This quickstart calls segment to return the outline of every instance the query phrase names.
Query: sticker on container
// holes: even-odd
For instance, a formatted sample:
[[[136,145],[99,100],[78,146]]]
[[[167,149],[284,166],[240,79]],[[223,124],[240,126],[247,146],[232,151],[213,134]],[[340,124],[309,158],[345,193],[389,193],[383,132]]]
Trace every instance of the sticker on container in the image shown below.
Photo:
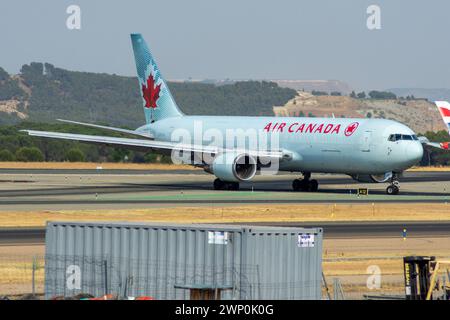
[[[208,243],[211,244],[219,244],[226,245],[228,242],[228,232],[224,232],[218,231],[214,232],[210,231],[209,233],[208,231]]]
[[[299,234],[298,237],[298,247],[314,247],[315,245],[315,239],[314,234]]]

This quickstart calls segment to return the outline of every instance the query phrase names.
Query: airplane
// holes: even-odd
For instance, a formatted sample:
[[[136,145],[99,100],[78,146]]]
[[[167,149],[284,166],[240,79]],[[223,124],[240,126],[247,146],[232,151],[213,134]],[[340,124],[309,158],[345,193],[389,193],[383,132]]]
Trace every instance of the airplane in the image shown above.
[[[239,190],[239,182],[248,181],[275,163],[275,171],[297,172],[302,174],[302,179],[297,178],[292,181],[293,191],[316,192],[320,183],[311,177],[311,173],[345,174],[360,182],[389,183],[386,189],[386,194],[393,195],[400,193],[399,178],[404,171],[419,162],[422,158],[424,145],[445,149],[445,145],[430,142],[424,137],[418,137],[410,128],[396,121],[383,119],[342,118],[282,117],[203,116],[184,115],[177,105],[144,39],[141,34],[131,34],[131,39],[142,98],[146,124],[134,130],[130,130],[74,121],[57,119],[64,122],[114,131],[134,136],[132,138],[103,136],[29,130],[23,130],[31,136],[59,139],[73,140],[81,142],[120,147],[162,154],[170,154],[188,158],[189,163],[202,168],[216,177],[213,184],[214,190]],[[216,132],[216,141],[210,136],[196,134],[199,125],[204,132]],[[189,137],[183,141],[180,137],[180,131]],[[236,136],[227,137],[228,130],[235,132]],[[245,144],[239,142],[240,135],[244,135]],[[256,132],[256,136],[244,134],[249,131]]]

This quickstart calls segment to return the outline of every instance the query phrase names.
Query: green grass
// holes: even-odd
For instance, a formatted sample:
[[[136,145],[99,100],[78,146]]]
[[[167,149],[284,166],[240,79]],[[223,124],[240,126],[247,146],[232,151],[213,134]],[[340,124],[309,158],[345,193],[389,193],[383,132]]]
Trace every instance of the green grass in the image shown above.
[[[192,200],[211,200],[232,199],[240,200],[245,199],[284,200],[290,200],[294,199],[307,201],[326,200],[330,202],[334,200],[348,200],[349,202],[368,201],[378,201],[382,200],[395,202],[409,200],[413,201],[422,200],[434,200],[450,201],[450,194],[447,196],[427,196],[405,195],[390,196],[386,195],[378,195],[358,196],[355,194],[332,194],[323,192],[319,193],[265,192],[237,191],[229,192],[195,193],[176,193],[165,195],[139,195],[127,196],[118,198],[114,195],[99,195],[99,202],[103,199],[132,200],[152,200],[156,201],[161,200],[171,200],[175,201]]]

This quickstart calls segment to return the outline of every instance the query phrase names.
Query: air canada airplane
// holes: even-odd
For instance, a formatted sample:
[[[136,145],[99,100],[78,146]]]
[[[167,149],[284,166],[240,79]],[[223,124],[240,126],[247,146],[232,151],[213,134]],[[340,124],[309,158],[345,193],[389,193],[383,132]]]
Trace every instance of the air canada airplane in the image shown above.
[[[411,129],[404,125],[395,121],[382,119],[344,118],[276,117],[206,116],[185,116],[178,107],[141,34],[132,34],[131,39],[142,98],[146,124],[134,130],[129,130],[67,120],[58,119],[64,122],[109,130],[133,136],[133,138],[88,135],[26,130],[29,135],[39,137],[73,140],[88,143],[113,146],[163,154],[177,154],[184,159],[188,155],[189,163],[201,167],[216,177],[213,184],[215,190],[239,190],[239,182],[251,180],[256,174],[276,165],[276,171],[298,172],[302,174],[302,179],[293,179],[292,188],[296,191],[318,191],[318,181],[310,178],[312,173],[333,173],[346,174],[361,182],[388,183],[386,194],[399,194],[399,178],[402,172],[420,161],[423,154],[423,145],[446,149],[448,145],[430,142],[424,137],[417,137]],[[228,135],[231,130],[235,135]]]

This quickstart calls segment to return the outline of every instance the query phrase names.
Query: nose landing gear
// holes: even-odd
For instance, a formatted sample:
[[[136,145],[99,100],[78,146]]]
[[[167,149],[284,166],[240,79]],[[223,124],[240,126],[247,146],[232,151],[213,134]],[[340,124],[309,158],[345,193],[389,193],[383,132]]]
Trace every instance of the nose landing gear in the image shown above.
[[[391,183],[386,189],[386,193],[389,195],[396,195],[398,194],[400,190],[400,186],[397,173],[393,173],[391,179]]]
[[[294,191],[299,191],[316,192],[318,189],[318,185],[319,185],[318,181],[314,179],[310,181],[311,174],[310,172],[306,172],[304,173],[303,174],[304,178],[300,180],[301,179],[297,179],[293,180],[292,187]]]

